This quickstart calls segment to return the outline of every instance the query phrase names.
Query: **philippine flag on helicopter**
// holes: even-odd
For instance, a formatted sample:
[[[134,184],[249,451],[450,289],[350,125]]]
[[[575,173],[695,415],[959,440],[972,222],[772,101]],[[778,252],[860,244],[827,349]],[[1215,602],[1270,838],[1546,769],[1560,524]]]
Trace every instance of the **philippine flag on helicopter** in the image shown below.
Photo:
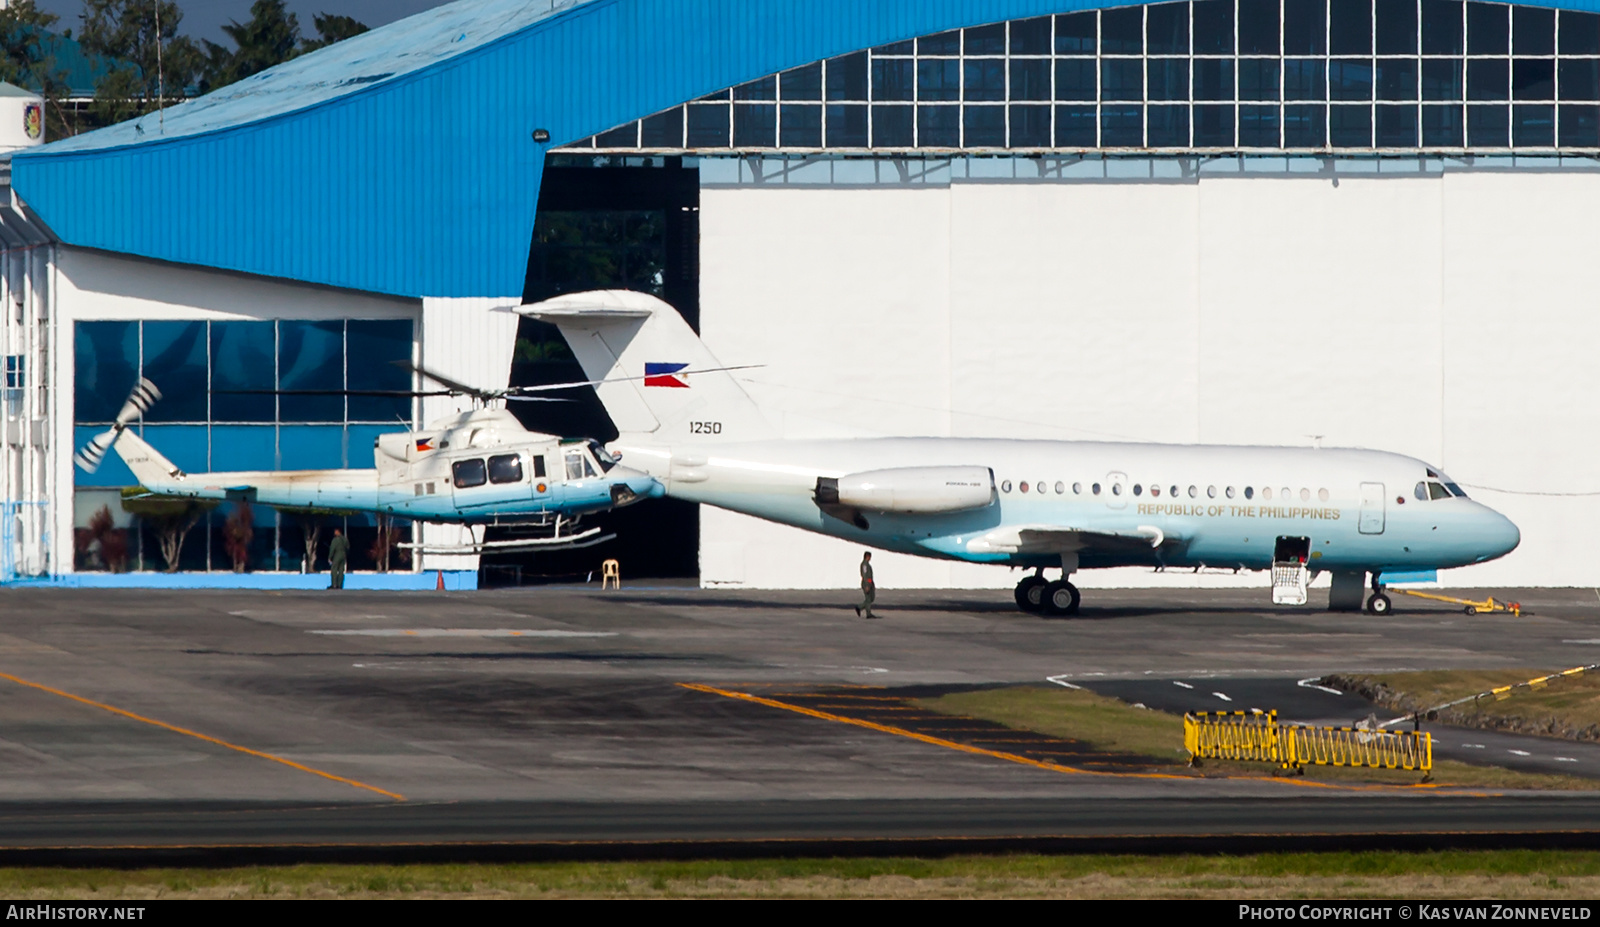
[[[690,365],[686,363],[651,363],[647,362],[645,366],[645,376],[644,385],[648,387],[689,388],[687,375],[678,373]]]

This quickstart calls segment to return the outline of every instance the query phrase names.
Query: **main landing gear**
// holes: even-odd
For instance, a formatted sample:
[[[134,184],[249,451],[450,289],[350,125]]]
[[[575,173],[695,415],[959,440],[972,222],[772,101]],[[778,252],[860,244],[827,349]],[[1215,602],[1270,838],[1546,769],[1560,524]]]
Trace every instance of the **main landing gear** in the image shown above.
[[[1060,617],[1076,614],[1080,603],[1080,591],[1069,581],[1065,572],[1061,580],[1048,581],[1042,576],[1042,569],[1024,578],[1016,585],[1015,598],[1018,607],[1025,612],[1042,614],[1048,617]]]

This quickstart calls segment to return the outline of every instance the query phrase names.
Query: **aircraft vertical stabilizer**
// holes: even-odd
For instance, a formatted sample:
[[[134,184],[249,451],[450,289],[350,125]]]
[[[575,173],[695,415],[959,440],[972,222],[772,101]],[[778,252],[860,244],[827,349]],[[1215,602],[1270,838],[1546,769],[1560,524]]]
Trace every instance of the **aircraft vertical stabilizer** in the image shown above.
[[[627,291],[597,291],[567,295],[520,308],[516,311],[557,325],[590,380],[596,380],[596,392],[624,439],[664,444],[700,441],[751,441],[778,437],[777,432],[740,385],[671,306],[651,295]]]

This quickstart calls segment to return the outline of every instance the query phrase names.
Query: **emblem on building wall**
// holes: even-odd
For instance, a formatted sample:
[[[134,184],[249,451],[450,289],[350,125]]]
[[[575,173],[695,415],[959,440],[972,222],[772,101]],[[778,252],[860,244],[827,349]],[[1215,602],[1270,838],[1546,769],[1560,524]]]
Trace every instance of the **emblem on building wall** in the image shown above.
[[[39,139],[43,133],[43,112],[41,103],[28,103],[24,110],[24,128],[27,135],[30,139]]]

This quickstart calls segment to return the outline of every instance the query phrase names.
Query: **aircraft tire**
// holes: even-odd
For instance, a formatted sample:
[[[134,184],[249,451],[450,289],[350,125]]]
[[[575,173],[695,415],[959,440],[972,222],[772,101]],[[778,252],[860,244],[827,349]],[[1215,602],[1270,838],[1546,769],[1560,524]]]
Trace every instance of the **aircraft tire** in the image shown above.
[[[1367,604],[1366,609],[1369,614],[1382,616],[1386,615],[1390,612],[1392,605],[1390,598],[1385,594],[1380,592],[1373,595],[1369,600]]]
[[[1027,576],[1017,584],[1014,594],[1016,603],[1020,610],[1030,613],[1040,613],[1043,609],[1042,590],[1049,582],[1039,576]]]
[[[1080,603],[1080,594],[1078,589],[1068,581],[1062,580],[1049,583],[1043,587],[1041,598],[1044,614],[1049,617],[1063,617],[1076,614]]]

